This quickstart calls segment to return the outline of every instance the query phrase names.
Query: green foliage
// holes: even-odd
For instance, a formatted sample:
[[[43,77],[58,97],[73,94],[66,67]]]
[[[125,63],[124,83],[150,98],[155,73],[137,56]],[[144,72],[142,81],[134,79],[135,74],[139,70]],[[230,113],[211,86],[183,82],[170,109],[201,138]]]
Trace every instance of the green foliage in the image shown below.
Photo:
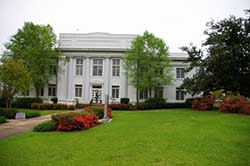
[[[33,128],[33,131],[40,132],[55,131],[57,126],[57,123],[55,121],[51,120],[50,121],[46,121],[38,125]]]
[[[198,94],[202,92],[207,94],[211,91],[219,90],[223,88],[225,92],[230,91],[234,93],[238,92],[242,95],[250,97],[250,88],[249,84],[250,80],[250,27],[249,10],[246,12],[247,16],[246,18],[239,17],[239,18],[232,16],[230,18],[226,19],[216,22],[212,21],[207,23],[208,29],[204,32],[208,36],[206,40],[203,45],[205,46],[208,53],[208,57],[203,57],[201,49],[198,49],[191,45],[192,46],[181,48],[189,54],[189,62],[191,62],[191,68],[195,68],[199,71],[191,78],[184,79],[183,87],[189,92],[193,94]]]
[[[38,112],[26,112],[25,115],[27,119],[37,117],[41,116],[40,115],[40,113]]]
[[[0,125],[2,123],[6,123],[7,121],[5,117],[4,116],[0,116]]]
[[[64,113],[53,115],[52,116],[52,120],[56,122],[56,123],[60,121],[70,121],[74,118],[73,117],[77,116],[81,116],[79,115],[83,116],[91,113],[84,111],[80,111],[82,112],[74,112]]]
[[[40,98],[21,98],[17,97],[19,98],[15,98],[13,102],[13,107],[18,108],[31,108],[32,103],[41,103],[44,101]]]
[[[36,25],[31,22],[25,22],[21,30],[19,28],[17,33],[11,37],[10,41],[5,46],[7,49],[5,56],[14,58],[20,61],[26,65],[31,75],[33,84],[37,91],[37,97],[38,95],[38,88],[43,88],[48,82],[51,77],[55,75],[58,69],[57,59],[60,54],[56,48],[56,36],[53,31],[53,28],[49,25]]]
[[[147,109],[151,109],[164,108],[165,104],[166,104],[166,100],[163,98],[150,98],[152,99],[147,99],[145,102],[149,108]]]
[[[172,78],[170,61],[168,57],[169,55],[168,48],[163,40],[154,36],[153,34],[146,31],[142,36],[138,36],[132,43],[131,49],[129,49],[126,55],[123,60],[127,76],[128,76],[130,84],[132,84],[137,90],[137,103],[139,99],[138,96],[139,90],[149,90],[149,96],[151,99],[151,91],[155,88],[170,84],[173,78]]]
[[[131,99],[128,98],[121,98],[120,101],[121,104],[129,104],[129,100]]]
[[[11,107],[11,103],[15,95],[19,92],[23,92],[27,90],[28,90],[31,85],[31,78],[29,73],[26,67],[21,63],[13,59],[7,59],[2,62],[4,63],[0,65],[0,83],[1,81],[0,88],[0,93],[2,97],[4,97],[6,103],[6,107],[8,108]]]
[[[15,119],[15,116],[17,112],[17,110],[12,108],[0,108],[0,116],[3,116],[8,119]]]
[[[43,110],[75,110],[75,105],[71,104],[67,105],[69,104],[65,104],[57,103],[59,104],[44,103],[32,103],[31,107],[32,109]]]

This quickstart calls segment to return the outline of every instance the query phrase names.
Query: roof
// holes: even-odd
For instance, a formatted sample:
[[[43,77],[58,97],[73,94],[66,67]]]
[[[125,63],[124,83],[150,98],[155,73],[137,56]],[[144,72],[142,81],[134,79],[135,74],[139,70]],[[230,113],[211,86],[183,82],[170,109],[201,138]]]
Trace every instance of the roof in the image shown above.
[[[130,48],[132,41],[139,35],[133,34],[113,34],[98,32],[94,32],[96,33],[85,33],[87,34],[79,33],[63,33],[59,34],[59,46],[60,50],[65,51],[98,51],[123,52]],[[170,53],[170,55],[171,59],[178,60],[184,60],[188,57],[186,53]]]

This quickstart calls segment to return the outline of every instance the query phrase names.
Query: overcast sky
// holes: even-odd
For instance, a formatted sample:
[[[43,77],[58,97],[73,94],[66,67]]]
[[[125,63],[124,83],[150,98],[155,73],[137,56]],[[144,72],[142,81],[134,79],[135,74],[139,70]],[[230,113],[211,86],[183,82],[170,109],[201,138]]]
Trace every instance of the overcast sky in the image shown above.
[[[24,23],[31,21],[36,24],[49,24],[53,27],[56,34],[63,33],[79,33],[102,32],[124,34],[142,34],[146,29],[159,37],[163,38],[169,47],[171,52],[180,52],[179,47],[186,45],[191,42],[200,45],[205,38],[203,32],[206,28],[205,24],[212,19],[219,20],[230,16],[228,15],[244,16],[244,9],[250,8],[250,0],[171,0],[120,0],[0,0],[0,53],[4,49],[3,44],[7,42],[11,36],[17,32],[17,29],[22,27]]]

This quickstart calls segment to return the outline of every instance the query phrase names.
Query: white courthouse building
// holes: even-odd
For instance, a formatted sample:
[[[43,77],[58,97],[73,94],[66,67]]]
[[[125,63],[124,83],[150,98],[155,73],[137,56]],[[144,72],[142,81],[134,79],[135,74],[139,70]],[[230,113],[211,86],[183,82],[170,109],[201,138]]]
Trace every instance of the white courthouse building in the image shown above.
[[[129,84],[128,78],[126,76],[122,60],[125,55],[125,51],[130,48],[131,42],[137,35],[123,34],[93,33],[86,34],[62,33],[59,37],[59,48],[62,53],[62,58],[59,62],[61,70],[58,74],[57,80],[53,80],[44,88],[40,90],[40,96],[45,99],[49,99],[57,95],[59,103],[71,103],[77,101],[81,103],[89,103],[93,99],[103,103],[104,99],[104,94],[110,94],[110,102],[120,102],[120,98],[129,98],[131,103],[136,101],[136,90],[133,86]],[[184,78],[193,74],[193,72],[184,75],[184,68],[188,65],[185,61],[188,55],[184,53],[170,53],[171,64],[173,68],[172,72],[175,79],[171,85],[160,87],[159,95],[167,99],[167,102],[184,102],[185,98],[189,98],[191,96],[184,93],[184,91],[179,88],[182,83]],[[139,96],[142,101],[148,97],[148,92],[141,92]],[[30,92],[30,96],[35,96],[35,89]]]

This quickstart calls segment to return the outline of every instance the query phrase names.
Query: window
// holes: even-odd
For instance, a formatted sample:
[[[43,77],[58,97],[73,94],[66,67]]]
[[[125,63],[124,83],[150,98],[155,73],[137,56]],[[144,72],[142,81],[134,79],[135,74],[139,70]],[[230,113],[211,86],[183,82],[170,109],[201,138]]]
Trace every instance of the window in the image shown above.
[[[76,59],[76,76],[82,76],[83,74],[83,59]]]
[[[56,85],[54,84],[49,84],[48,87],[48,96],[56,96]]]
[[[164,88],[162,87],[157,87],[159,88],[155,88],[155,97],[158,98],[163,98],[163,92]]]
[[[146,90],[141,90],[139,93],[139,98],[142,99],[148,99],[148,91]]]
[[[112,59],[112,76],[120,76],[120,59]]]
[[[39,93],[38,91],[39,95],[40,96],[44,96],[44,88],[39,88]]]
[[[119,98],[119,86],[112,86],[112,98]]]
[[[25,91],[20,94],[24,96],[29,96],[29,90]]]
[[[75,97],[82,97],[82,85],[75,85]]]
[[[176,68],[176,78],[184,78],[184,68]]]
[[[103,59],[93,59],[93,76],[102,76],[103,68]]]
[[[176,100],[184,100],[184,96],[185,94],[184,90],[180,88],[176,88]]]

